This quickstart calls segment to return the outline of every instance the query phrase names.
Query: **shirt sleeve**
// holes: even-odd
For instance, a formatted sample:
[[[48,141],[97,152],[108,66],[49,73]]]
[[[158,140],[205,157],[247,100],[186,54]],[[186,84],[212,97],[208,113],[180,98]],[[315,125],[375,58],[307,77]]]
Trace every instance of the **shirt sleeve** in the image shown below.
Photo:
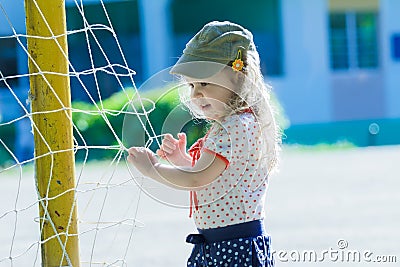
[[[213,126],[206,137],[205,142],[203,147],[203,151],[213,153],[225,162],[227,167],[236,153],[235,148],[244,147],[247,140],[246,132],[244,129],[243,124],[239,117],[240,116],[231,116],[220,123],[213,125]]]

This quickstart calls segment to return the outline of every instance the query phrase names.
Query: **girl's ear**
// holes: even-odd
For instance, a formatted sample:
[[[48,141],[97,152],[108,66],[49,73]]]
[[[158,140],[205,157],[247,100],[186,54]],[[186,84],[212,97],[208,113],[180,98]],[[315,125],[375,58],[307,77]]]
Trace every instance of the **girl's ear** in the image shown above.
[[[245,74],[243,72],[239,71],[232,71],[234,72],[231,79],[232,79],[231,81],[235,84],[239,84],[239,85],[243,84],[245,78]]]

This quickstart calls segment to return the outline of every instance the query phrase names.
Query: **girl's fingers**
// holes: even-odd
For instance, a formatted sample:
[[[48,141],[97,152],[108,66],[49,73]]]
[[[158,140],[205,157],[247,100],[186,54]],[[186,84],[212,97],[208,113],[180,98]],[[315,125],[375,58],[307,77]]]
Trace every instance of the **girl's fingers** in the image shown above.
[[[169,143],[165,143],[167,144],[161,144],[160,149],[165,151],[169,153],[170,153],[175,150],[176,150],[177,146],[174,145]]]
[[[166,153],[160,149],[159,148],[156,152],[157,155],[164,159],[166,158]]]
[[[168,147],[162,147],[161,149],[164,153],[169,154],[173,153],[175,150],[175,149],[176,148],[172,149]]]
[[[177,148],[177,146],[179,142],[177,139],[173,138],[174,137],[170,134],[166,134],[163,139],[161,145],[159,149],[160,151],[156,154],[162,157],[166,157],[167,155],[165,154],[172,154]]]
[[[136,147],[132,147],[128,149],[128,154],[129,154],[128,158],[127,158],[129,162],[134,163],[135,161],[136,156],[139,150],[140,149]]]
[[[186,138],[187,140],[186,135],[184,132],[183,132],[179,133],[178,134],[179,142],[186,144]]]
[[[168,148],[161,148],[156,151],[157,155],[158,155],[163,158],[167,158],[166,157],[174,152],[175,151]]]
[[[133,157],[134,159],[136,156],[140,156],[142,154],[147,153],[146,150],[146,148],[142,147],[132,147],[128,149],[128,152],[129,156]]]
[[[178,143],[178,140],[174,138],[171,134],[166,134],[164,137],[163,142],[166,141],[170,142],[170,143],[174,144]]]
[[[168,148],[170,150],[175,150],[176,148],[176,144],[173,142],[167,139],[164,139],[162,142],[161,147],[164,151],[164,148]]]
[[[128,149],[128,151],[129,155],[134,156],[137,151],[138,151],[136,147],[132,147]]]

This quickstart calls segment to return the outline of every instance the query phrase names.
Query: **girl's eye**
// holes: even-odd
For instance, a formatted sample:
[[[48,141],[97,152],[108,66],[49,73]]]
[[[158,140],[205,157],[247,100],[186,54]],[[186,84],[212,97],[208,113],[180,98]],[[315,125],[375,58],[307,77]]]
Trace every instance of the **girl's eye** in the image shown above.
[[[203,82],[199,82],[199,83],[201,87],[205,87],[205,86],[209,85],[209,83]],[[188,85],[190,88],[194,88],[194,83],[188,83]]]

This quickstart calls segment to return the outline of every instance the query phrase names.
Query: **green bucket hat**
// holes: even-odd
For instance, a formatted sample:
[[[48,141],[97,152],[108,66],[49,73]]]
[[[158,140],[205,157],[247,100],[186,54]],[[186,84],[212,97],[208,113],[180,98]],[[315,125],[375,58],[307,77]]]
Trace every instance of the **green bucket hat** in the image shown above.
[[[239,25],[228,21],[218,22],[220,21],[213,21],[208,23],[187,43],[182,55],[171,69],[170,73],[174,74],[178,74],[194,78],[207,78],[217,73],[229,63],[237,59],[238,52],[242,53],[246,51],[255,49],[251,32]]]

